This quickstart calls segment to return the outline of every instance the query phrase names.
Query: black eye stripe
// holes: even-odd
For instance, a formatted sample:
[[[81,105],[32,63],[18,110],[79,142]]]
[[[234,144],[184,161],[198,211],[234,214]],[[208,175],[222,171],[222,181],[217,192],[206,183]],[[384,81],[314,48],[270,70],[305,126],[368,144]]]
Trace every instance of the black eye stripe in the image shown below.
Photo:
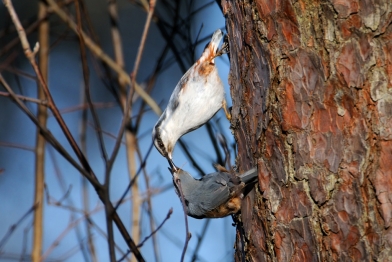
[[[158,144],[160,147],[164,147],[164,145],[160,137],[158,137],[157,140]]]
[[[158,145],[164,153],[165,151],[166,153],[166,150],[162,140],[160,136],[160,133],[158,129],[156,127],[156,140]]]

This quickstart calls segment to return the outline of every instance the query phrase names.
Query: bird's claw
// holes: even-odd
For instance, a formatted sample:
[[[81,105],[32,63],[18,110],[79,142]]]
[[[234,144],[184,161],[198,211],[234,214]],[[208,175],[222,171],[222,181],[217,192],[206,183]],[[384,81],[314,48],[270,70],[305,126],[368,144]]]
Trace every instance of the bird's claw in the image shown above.
[[[229,48],[228,39],[227,35],[225,35],[224,41],[222,45],[220,50],[216,53],[216,57],[219,56],[224,55],[222,54],[226,54],[230,52]]]
[[[230,113],[228,108],[227,107],[227,103],[225,99],[224,99],[222,103],[222,107],[225,113],[226,117],[230,122],[231,120],[231,113]]]

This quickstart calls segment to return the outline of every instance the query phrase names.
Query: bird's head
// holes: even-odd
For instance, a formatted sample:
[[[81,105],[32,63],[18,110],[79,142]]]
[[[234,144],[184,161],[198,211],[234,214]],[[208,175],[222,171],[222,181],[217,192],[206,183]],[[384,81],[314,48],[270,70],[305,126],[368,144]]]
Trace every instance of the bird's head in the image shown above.
[[[153,130],[152,134],[152,138],[154,145],[160,154],[165,157],[168,155],[165,144],[164,143],[161,137],[161,130],[160,132],[159,127],[156,126]]]
[[[177,193],[179,193],[179,186],[180,184],[185,197],[195,188],[198,182],[198,180],[194,179],[189,173],[180,168],[176,168],[176,170],[169,168],[169,169],[172,174],[173,178],[173,182],[176,188]]]
[[[173,145],[172,140],[168,137],[166,136],[166,132],[163,130],[157,125],[153,130],[152,135],[152,137],[154,145],[161,155],[165,157],[168,161],[170,168],[174,170],[178,170],[174,163],[172,159]]]

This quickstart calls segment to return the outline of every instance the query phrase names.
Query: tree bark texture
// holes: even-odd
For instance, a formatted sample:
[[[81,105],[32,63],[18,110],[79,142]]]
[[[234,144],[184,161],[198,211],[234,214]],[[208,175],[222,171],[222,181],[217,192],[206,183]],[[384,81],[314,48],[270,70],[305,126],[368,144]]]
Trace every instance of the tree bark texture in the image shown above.
[[[229,79],[233,103],[232,112],[232,127],[238,147],[237,164],[242,172],[256,164],[259,168],[259,184],[244,199],[237,229],[235,261],[392,261],[392,26],[392,0],[346,0],[316,1],[258,0],[254,1],[222,0],[222,9],[226,18],[229,40],[231,69]]]

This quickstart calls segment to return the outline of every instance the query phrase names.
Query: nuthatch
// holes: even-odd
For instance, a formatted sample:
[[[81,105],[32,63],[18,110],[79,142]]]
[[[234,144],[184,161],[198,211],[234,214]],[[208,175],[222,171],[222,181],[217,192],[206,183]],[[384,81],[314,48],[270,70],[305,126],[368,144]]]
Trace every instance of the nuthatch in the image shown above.
[[[154,144],[157,149],[168,161],[172,169],[176,169],[172,159],[172,153],[177,140],[183,135],[200,127],[213,117],[222,106],[228,119],[232,118],[227,111],[224,88],[215,65],[214,58],[225,53],[226,49],[218,52],[218,46],[224,34],[219,29],[214,32],[211,41],[206,48],[201,56],[196,62],[183,76],[175,88],[171,96],[167,107],[161,116],[153,129],[152,136]]]
[[[222,168],[217,172],[211,173],[199,179],[195,179],[187,172],[181,169],[171,170],[173,177],[173,182],[176,188],[176,191],[180,198],[181,198],[179,186],[180,186],[184,197],[186,213],[190,216],[197,219],[206,218],[219,218],[227,216],[231,214],[235,214],[241,209],[241,201],[243,197],[244,188],[258,179],[258,175],[257,168],[255,167],[239,175],[234,174]]]

